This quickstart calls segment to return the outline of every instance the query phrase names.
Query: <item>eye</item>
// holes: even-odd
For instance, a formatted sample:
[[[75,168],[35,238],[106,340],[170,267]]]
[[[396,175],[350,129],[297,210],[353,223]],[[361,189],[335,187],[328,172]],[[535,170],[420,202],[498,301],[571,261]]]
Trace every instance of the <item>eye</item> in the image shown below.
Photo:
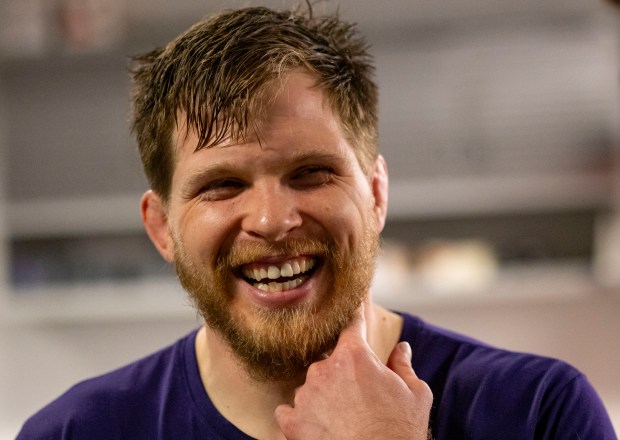
[[[201,188],[200,192],[200,196],[206,200],[211,201],[216,201],[230,199],[242,192],[245,187],[245,183],[236,179],[225,178],[219,179],[210,182]]]
[[[291,177],[292,186],[303,189],[306,188],[310,188],[320,186],[330,182],[334,174],[334,171],[332,167],[324,165],[313,165],[309,166],[306,166],[297,170]]]

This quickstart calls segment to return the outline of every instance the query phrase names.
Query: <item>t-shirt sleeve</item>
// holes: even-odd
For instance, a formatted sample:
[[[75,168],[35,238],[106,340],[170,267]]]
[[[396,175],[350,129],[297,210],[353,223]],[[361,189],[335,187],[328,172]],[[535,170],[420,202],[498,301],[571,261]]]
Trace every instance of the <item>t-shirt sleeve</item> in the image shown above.
[[[536,439],[547,440],[618,440],[607,412],[600,398],[586,377],[582,374],[578,374],[563,386],[547,396],[540,409],[539,419],[537,425]]]
[[[116,410],[103,399],[96,395],[87,396],[80,391],[80,386],[78,386],[48,405],[35,414],[25,422],[15,440],[59,440],[82,439],[97,440],[121,438],[117,425],[109,422]]]

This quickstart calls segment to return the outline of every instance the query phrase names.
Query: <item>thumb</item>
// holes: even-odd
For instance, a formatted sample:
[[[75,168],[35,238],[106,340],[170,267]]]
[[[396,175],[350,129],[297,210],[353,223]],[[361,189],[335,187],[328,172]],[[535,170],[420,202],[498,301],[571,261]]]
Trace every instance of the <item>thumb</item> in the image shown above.
[[[407,384],[410,389],[413,385],[412,383],[418,379],[411,365],[412,353],[411,347],[408,342],[403,341],[397,344],[392,351],[388,359],[387,366],[399,376]]]

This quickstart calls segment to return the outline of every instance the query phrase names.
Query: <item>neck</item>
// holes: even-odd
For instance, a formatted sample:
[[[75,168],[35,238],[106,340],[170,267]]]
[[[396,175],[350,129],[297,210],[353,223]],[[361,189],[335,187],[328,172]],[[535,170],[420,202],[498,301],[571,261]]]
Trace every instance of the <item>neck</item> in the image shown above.
[[[196,353],[202,382],[213,404],[222,415],[239,429],[252,437],[271,440],[284,439],[278,428],[273,416],[276,407],[283,403],[289,403],[293,401],[295,389],[305,381],[303,376],[290,381],[276,382],[257,382],[250,377],[220,335],[205,325],[199,332],[196,339]],[[399,339],[402,327],[402,319],[396,315],[368,302],[365,308],[365,316],[368,330],[367,339],[370,346],[381,361],[386,364],[389,355]]]

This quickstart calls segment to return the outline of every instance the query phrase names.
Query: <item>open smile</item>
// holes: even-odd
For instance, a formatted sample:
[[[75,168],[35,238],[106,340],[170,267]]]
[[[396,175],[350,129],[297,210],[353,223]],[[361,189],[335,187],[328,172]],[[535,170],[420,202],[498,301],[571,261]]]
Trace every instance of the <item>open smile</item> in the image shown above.
[[[244,280],[259,290],[267,292],[281,292],[295,289],[305,283],[312,275],[315,271],[318,264],[317,258],[301,256],[292,258],[276,263],[264,263],[256,262],[244,265],[240,269]]]

